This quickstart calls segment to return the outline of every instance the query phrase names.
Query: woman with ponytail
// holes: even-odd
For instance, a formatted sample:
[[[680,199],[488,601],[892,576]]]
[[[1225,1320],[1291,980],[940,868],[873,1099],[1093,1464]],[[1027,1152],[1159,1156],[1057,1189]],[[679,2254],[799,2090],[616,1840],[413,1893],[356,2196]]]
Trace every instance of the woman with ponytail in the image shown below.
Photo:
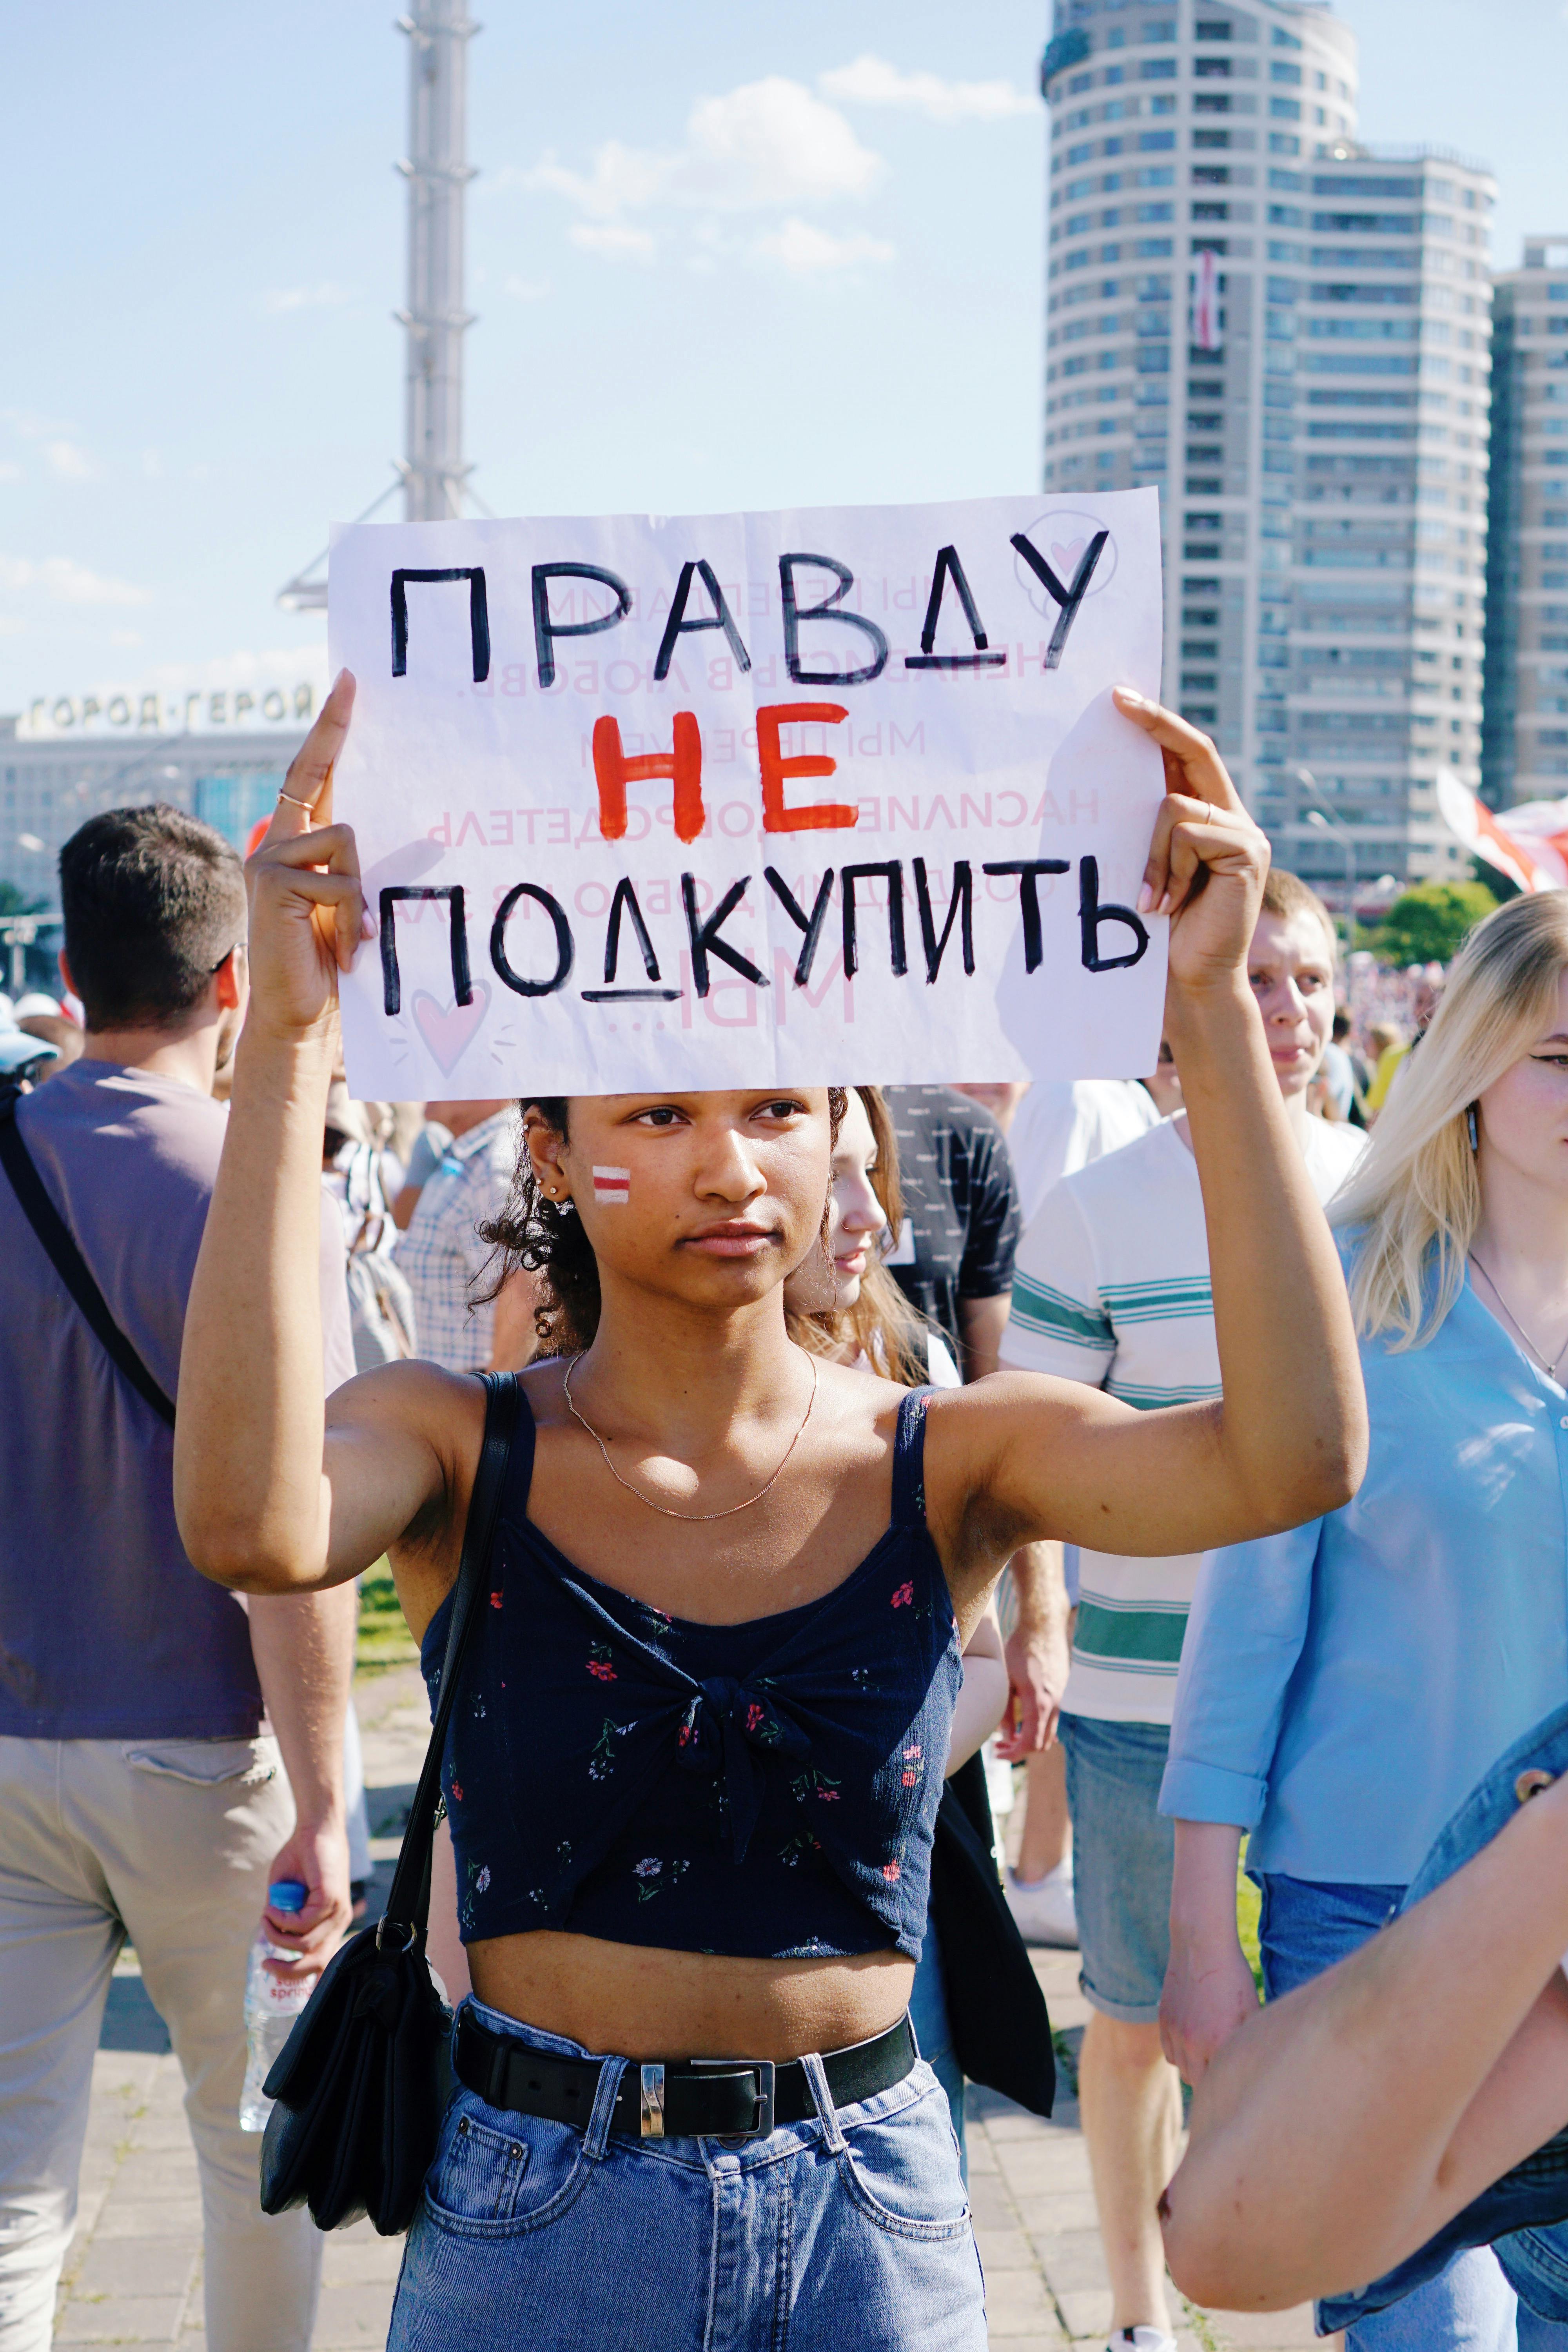
[[[1488,1769],[1568,1696],[1568,894],[1520,898],[1485,919],[1457,958],[1442,1003],[1378,1123],[1369,1150],[1332,1206],[1359,1333],[1372,1434],[1368,1472],[1353,1500],[1317,1522],[1205,1558],[1184,1652],[1162,1810],[1177,1823],[1171,1962],[1161,2014],[1166,2053],[1193,2083],[1258,1999],[1237,1937],[1235,1888],[1238,1843],[1248,1832],[1247,1870],[1261,1888],[1260,1949],[1270,2000],[1304,1983],[1365,1942],[1393,1916],[1439,1832]],[[1351,2320],[1349,2352],[1511,2352],[1515,2297],[1484,2244],[1373,2314],[1325,2305],[1322,2326]]]

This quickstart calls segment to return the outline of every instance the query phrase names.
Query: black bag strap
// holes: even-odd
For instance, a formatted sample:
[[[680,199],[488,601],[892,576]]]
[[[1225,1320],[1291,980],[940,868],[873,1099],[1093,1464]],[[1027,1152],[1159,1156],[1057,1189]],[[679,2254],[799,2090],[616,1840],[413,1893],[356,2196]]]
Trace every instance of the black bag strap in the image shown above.
[[[20,1090],[11,1086],[0,1092],[0,1160],[22,1211],[75,1304],[117,1369],[167,1426],[174,1426],[175,1408],[114,1318],[70,1232],[50,1199],[16,1125],[15,1114]]]
[[[462,1662],[479,1612],[477,1605],[497,1523],[505,1474],[522,1401],[518,1377],[511,1373],[485,1373],[487,1397],[484,1435],[471,1493],[458,1576],[454,1589],[440,1691],[429,1741],[384,1916],[376,1930],[378,1948],[384,1936],[405,1927],[408,1943],[422,1942],[429,1914],[432,1853],[446,1738],[455,1702]]]

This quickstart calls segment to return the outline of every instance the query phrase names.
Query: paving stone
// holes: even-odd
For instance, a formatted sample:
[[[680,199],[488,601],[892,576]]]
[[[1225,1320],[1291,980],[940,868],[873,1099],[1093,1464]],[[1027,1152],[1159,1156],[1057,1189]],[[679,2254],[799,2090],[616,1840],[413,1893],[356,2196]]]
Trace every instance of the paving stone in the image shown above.
[[[1072,2231],[1035,2231],[1032,2240],[1033,2251],[1046,2275],[1058,2293],[1107,2286],[1108,2281],[1098,2226]]]
[[[188,2234],[129,2240],[104,2238],[89,2246],[73,2290],[78,2300],[89,2300],[96,2294],[159,2296],[173,2294],[184,2296],[188,2291],[201,2252],[200,2237]]]
[[[395,2280],[335,2287],[323,2286],[313,2339],[313,2352],[353,2352],[353,2347],[384,2344],[393,2302]]]
[[[170,2346],[182,2313],[183,2295],[103,2294],[89,2300],[72,2299],[56,2321],[56,2345],[98,2343]]]
[[[201,2222],[199,2200],[193,2182],[190,2196],[140,2199],[117,2194],[106,2201],[92,2234],[92,2243],[116,2240],[143,2240],[195,2236],[199,2244]]]
[[[985,2227],[977,2223],[975,2230],[976,2242],[987,2280],[994,2272],[1026,2269],[1037,2273],[1039,2265],[1033,2248],[1022,2230],[1010,2227]]]
[[[1056,2305],[1040,2273],[1033,2269],[986,2271],[985,2283],[988,2329],[994,2339],[1047,2330],[1056,2321]]]
[[[1056,2297],[1072,2337],[1099,2336],[1103,2339],[1109,2331],[1111,2314],[1111,2296],[1108,2289],[1058,2290]]]

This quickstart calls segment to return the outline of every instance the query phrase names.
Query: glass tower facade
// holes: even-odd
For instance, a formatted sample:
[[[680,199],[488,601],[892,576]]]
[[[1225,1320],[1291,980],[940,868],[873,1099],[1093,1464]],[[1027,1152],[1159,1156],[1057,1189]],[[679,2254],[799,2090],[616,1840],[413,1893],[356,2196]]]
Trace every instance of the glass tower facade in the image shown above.
[[[1370,157],[1356,144],[1357,58],[1353,34],[1324,6],[1268,0],[1225,9],[1190,0],[1060,0],[1041,82],[1051,112],[1044,484],[1056,492],[1157,484],[1163,494],[1167,698],[1212,732],[1281,857],[1341,898],[1353,881],[1446,873],[1463,861],[1438,835],[1431,789],[1437,757],[1479,778],[1487,404],[1486,174],[1448,157]]]
[[[1494,360],[1482,793],[1492,806],[1568,794],[1568,237],[1525,240],[1523,267],[1495,280],[1493,335]]]

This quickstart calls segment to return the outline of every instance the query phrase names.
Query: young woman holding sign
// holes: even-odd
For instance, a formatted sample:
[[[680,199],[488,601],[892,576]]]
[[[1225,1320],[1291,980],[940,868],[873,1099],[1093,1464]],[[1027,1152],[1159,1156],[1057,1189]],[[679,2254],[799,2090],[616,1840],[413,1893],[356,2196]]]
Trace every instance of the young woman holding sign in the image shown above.
[[[1179,1059],[1209,1215],[1224,1403],[1139,1413],[1094,1390],[1012,1375],[931,1399],[795,1348],[784,1327],[784,1281],[817,1244],[843,1094],[825,1087],[570,1097],[531,1123],[522,1203],[569,1354],[531,1366],[489,1571],[489,1602],[453,1725],[447,1783],[474,1993],[455,2035],[456,2089],[405,2259],[390,2341],[397,2347],[711,2343],[839,2347],[848,2316],[861,2347],[982,2352],[983,2289],[947,2116],[905,2027],[962,1646],[1012,1551],[1047,1538],[1163,1554],[1237,1539],[1336,1507],[1357,1483],[1365,1437],[1353,1337],[1335,1254],[1286,1123],[1245,964],[1268,852],[1207,739],[1132,694],[1120,707],[1163,751],[1168,782],[1146,868],[1143,905],[1172,916],[1167,1029]],[[366,931],[353,833],[330,819],[330,776],[353,707],[346,676],[323,706],[250,872],[252,994],[225,1150],[185,1326],[175,1476],[183,1537],[198,1567],[234,1589],[277,1593],[330,1587],[389,1550],[409,1622],[438,1656],[486,1414],[479,1383],[413,1362],[362,1377],[322,1400],[314,1281],[321,1119],[336,1051],[336,987]]]

